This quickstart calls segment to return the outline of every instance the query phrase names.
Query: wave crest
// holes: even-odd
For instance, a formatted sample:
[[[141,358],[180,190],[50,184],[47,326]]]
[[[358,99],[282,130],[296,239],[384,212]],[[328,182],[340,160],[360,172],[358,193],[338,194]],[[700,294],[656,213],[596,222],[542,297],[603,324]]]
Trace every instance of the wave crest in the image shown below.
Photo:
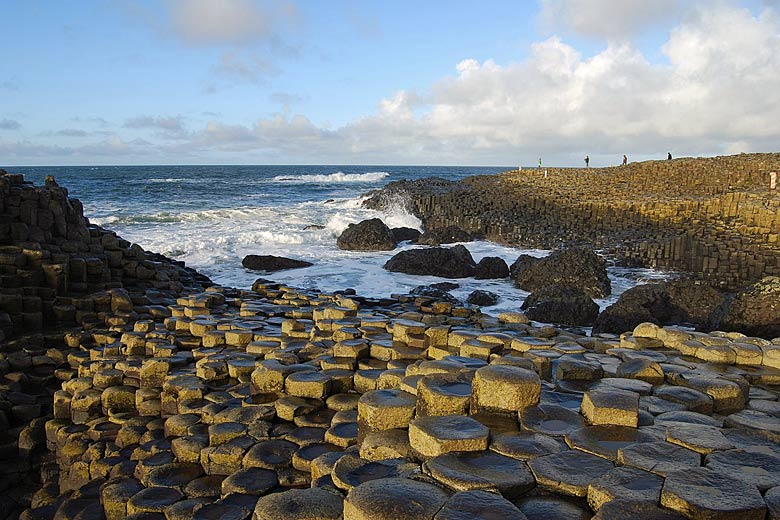
[[[273,181],[293,184],[300,183],[364,183],[377,182],[389,176],[389,172],[368,172],[361,174],[349,174],[340,171],[327,175],[281,175],[273,177]]]

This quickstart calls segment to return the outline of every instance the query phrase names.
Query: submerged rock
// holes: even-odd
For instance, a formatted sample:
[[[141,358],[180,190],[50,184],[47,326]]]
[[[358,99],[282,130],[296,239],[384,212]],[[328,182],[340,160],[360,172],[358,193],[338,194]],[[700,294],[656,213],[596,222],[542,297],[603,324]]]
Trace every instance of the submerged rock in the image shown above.
[[[497,305],[499,298],[499,296],[493,292],[481,290],[476,290],[469,294],[467,299],[467,303],[478,306],[488,306]]]
[[[442,248],[438,247],[422,249],[415,249],[399,252],[384,264],[384,268],[389,271],[417,275],[428,275],[449,278],[466,278],[474,275],[476,264],[469,251],[462,244],[451,248]]]
[[[520,265],[513,264],[514,270],[513,278],[517,287],[524,290],[532,292],[554,285],[578,288],[591,298],[602,298],[611,294],[611,284],[607,275],[606,261],[589,249],[581,248],[572,248],[554,252],[547,257],[536,260],[529,260],[533,257],[524,258]]]
[[[271,255],[248,255],[243,259],[242,264],[245,268],[254,270],[270,272],[307,267],[314,265],[313,263],[301,260],[293,259]]]
[[[397,241],[390,229],[381,219],[375,218],[374,219],[364,220],[357,224],[352,224],[337,238],[337,245],[339,249],[358,251],[387,251],[395,249]]]

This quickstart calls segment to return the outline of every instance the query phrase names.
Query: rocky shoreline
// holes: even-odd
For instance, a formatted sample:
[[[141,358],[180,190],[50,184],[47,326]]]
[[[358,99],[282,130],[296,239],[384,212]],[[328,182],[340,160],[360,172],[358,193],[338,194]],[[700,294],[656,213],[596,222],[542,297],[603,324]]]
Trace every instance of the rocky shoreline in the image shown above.
[[[332,293],[298,289],[260,279],[248,290],[220,287],[179,264],[147,252],[85,221],[80,205],[54,184],[34,188],[18,176],[0,174],[0,262],[3,334],[0,351],[0,477],[6,518],[45,519],[310,518],[347,520],[397,518],[443,520],[496,517],[519,519],[715,518],[780,519],[780,340],[727,332],[700,332],[645,322],[616,334],[584,335],[575,329],[533,325],[522,312],[490,316],[431,292],[370,300],[348,290]],[[687,299],[683,290],[672,286],[643,295],[650,316]],[[744,316],[770,292],[757,288],[733,299]]]
[[[392,182],[365,201],[366,208],[381,209],[401,205],[421,219],[427,231],[454,227],[472,235],[511,245],[555,250],[564,247],[581,246],[603,251],[606,256],[622,264],[680,271],[722,289],[735,291],[768,275],[780,276],[780,198],[769,190],[769,173],[780,171],[780,153],[765,153],[695,159],[691,158],[633,163],[623,167],[576,169],[548,168],[515,170],[496,175],[473,176],[460,181],[450,181],[438,178]]]

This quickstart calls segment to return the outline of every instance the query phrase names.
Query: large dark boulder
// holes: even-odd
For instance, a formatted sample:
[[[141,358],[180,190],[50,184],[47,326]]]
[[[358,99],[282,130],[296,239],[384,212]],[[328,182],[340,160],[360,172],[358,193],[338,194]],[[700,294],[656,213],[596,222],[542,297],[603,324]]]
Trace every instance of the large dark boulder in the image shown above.
[[[575,287],[557,285],[553,285],[535,291],[527,297],[521,307],[528,318],[540,322],[574,326],[589,326],[593,324],[599,313],[599,307],[583,290]]]
[[[722,330],[742,332],[747,335],[761,337],[769,339],[780,337],[780,277],[766,277],[737,293],[727,310],[720,325]]]
[[[416,242],[421,235],[421,232],[417,229],[405,227],[399,227],[397,228],[392,228],[391,231],[395,241],[398,243],[406,241]]]
[[[611,293],[611,284],[607,274],[606,261],[591,250],[584,248],[572,248],[554,252],[548,256],[535,261],[530,261],[526,267],[516,270],[515,283],[517,287],[526,291],[533,292],[554,285],[578,288],[591,298],[603,298]]]
[[[625,291],[615,304],[609,306],[598,317],[594,325],[593,332],[621,333],[633,330],[639,323],[650,322],[659,325],[686,324],[705,331],[712,330],[718,327],[726,302],[726,296],[711,286],[690,280],[681,280],[641,285]]]
[[[449,278],[466,278],[474,275],[476,264],[468,249],[461,245],[450,248],[443,248],[437,247],[421,249],[413,249],[399,252],[384,264],[385,269],[392,272],[400,272],[415,275],[428,275]]]
[[[513,262],[509,268],[510,272],[510,276],[515,280],[523,270],[533,265],[540,260],[540,258],[525,254],[522,254]]]
[[[468,232],[456,226],[450,226],[448,227],[435,229],[425,231],[417,240],[418,244],[431,245],[435,245],[448,244],[460,242],[470,242],[474,240],[474,237]]]
[[[494,293],[489,291],[479,290],[475,290],[467,296],[467,301],[470,305],[481,306],[489,306],[496,305],[499,299],[498,295]]]
[[[375,218],[374,219],[364,220],[357,224],[350,224],[337,239],[337,245],[339,249],[357,251],[386,251],[395,249],[397,243],[389,227],[380,219]]]
[[[483,257],[478,264],[477,264],[474,277],[477,279],[494,279],[507,278],[509,275],[509,268],[504,260],[498,257]]]
[[[247,255],[242,262],[243,267],[253,270],[271,272],[290,269],[302,268],[314,265],[306,261],[270,255]]]

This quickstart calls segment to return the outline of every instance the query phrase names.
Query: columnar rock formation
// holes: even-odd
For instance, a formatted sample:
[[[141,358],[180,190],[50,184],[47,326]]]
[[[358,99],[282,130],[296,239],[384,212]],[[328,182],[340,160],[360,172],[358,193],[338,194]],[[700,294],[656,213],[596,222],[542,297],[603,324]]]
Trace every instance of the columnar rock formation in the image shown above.
[[[15,217],[22,193],[48,193],[66,194],[58,188],[37,189],[5,175],[8,190],[2,206],[21,230],[40,238],[41,264],[23,262],[11,248],[3,271],[20,291],[3,292],[75,307],[74,319],[40,323],[8,311],[15,339],[0,344],[0,506],[13,519],[24,505],[23,519],[235,519],[278,520],[287,518],[447,520],[465,518],[549,519],[554,518],[772,518],[780,515],[780,341],[723,332],[699,333],[645,322],[622,334],[585,335],[550,326],[534,327],[521,312],[493,317],[438,296],[395,295],[381,299],[363,298],[351,291],[326,293],[257,280],[250,291],[214,286],[195,274],[160,258],[158,265],[110,233],[87,226],[77,205],[63,235]],[[68,274],[89,253],[100,261],[95,281],[55,277],[52,285],[23,284],[56,260]],[[69,325],[68,331],[17,335],[39,325]],[[757,312],[746,298],[734,320]],[[39,490],[24,487],[33,469],[39,474]],[[22,249],[21,235],[10,235],[14,247]],[[148,266],[161,277],[141,275]]]
[[[37,187],[25,181],[22,175],[9,174],[0,169],[0,337],[48,328],[102,323],[101,313],[132,308],[131,295],[122,289],[138,291],[153,289],[159,294],[159,298],[180,293],[184,287],[193,288],[209,280],[190,269],[184,268],[183,264],[144,250],[139,246],[122,239],[112,232],[90,224],[84,217],[81,201],[68,197],[67,189],[58,186],[52,177],[48,179],[46,186]]]
[[[734,289],[767,275],[780,275],[780,197],[768,189],[770,172],[780,172],[780,154],[744,154],[737,156],[634,163],[624,167],[579,169],[516,170],[497,175],[471,177],[459,182],[451,182],[441,179],[393,183],[366,202],[369,207],[382,207],[405,199],[414,213],[422,219],[426,230],[454,227],[500,242],[553,249],[563,245],[580,244],[599,249],[628,264],[681,270],[729,289]]]

